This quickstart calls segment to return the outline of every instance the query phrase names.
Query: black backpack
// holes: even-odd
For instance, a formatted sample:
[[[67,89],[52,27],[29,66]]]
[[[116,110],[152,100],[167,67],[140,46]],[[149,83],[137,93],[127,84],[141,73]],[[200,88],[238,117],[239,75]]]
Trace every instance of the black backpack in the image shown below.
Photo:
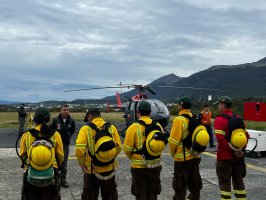
[[[143,145],[141,149],[136,151],[135,153],[138,154],[144,155],[146,160],[152,160],[160,157],[160,155],[156,156],[150,155],[147,150],[146,145],[147,139],[149,134],[155,131],[156,131],[156,137],[153,139],[158,140],[164,141],[165,145],[168,143],[167,135],[162,132],[161,127],[156,123],[159,123],[155,120],[153,120],[151,124],[147,124],[142,120],[138,120],[138,123],[144,126],[145,126],[145,134],[146,140],[145,140]]]
[[[185,117],[185,118],[189,119],[188,129],[189,135],[188,133],[187,137],[182,140],[184,155],[185,153],[185,147],[190,148],[191,148],[195,151],[199,153],[204,152],[206,150],[206,146],[202,146],[198,143],[199,142],[193,141],[192,137],[194,130],[199,126],[203,126],[194,114],[191,118],[191,116],[187,114],[182,114],[181,116]]]
[[[93,123],[88,123],[87,125],[91,127],[92,129],[96,131],[95,137],[93,138],[95,142],[95,147],[97,143],[102,137],[106,137],[106,136],[111,138],[112,139],[101,144],[96,152],[94,152],[94,156],[88,149],[88,152],[92,159],[94,164],[98,166],[106,166],[113,163],[115,158],[115,157],[111,159],[111,160],[107,162],[103,162],[98,159],[97,160],[96,154],[100,152],[101,151],[107,151],[111,150],[116,147],[116,144],[114,140],[113,136],[109,131],[110,126],[111,128],[111,123],[107,122],[102,126],[102,129],[98,129],[96,125]]]
[[[245,132],[245,126],[244,119],[236,114],[233,113],[231,116],[227,114],[221,114],[216,116],[221,116],[227,118],[228,120],[228,132],[229,134],[225,136],[228,142],[230,142],[232,134],[233,131],[237,129],[243,129]]]

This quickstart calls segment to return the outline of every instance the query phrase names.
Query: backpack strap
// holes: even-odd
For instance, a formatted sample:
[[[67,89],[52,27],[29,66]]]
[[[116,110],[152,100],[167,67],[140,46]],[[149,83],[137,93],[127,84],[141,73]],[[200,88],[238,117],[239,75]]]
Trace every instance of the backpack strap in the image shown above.
[[[34,136],[37,140],[37,138],[41,138],[40,137],[38,133],[40,133],[40,131],[39,131],[34,128],[32,129],[30,129],[28,130],[32,136]]]
[[[188,119],[191,119],[191,116],[187,114],[183,114],[179,115],[182,116]]]
[[[101,131],[102,130],[106,130],[110,128],[112,124],[110,122],[106,122],[102,127]],[[97,128],[96,124],[92,123],[88,123],[87,125],[91,127],[91,128],[97,132],[101,130]]]
[[[157,126],[157,122],[158,123],[156,120],[152,120],[152,123],[151,124],[147,124],[142,120],[138,120],[138,123],[144,126],[145,128],[145,137],[147,138],[148,135],[150,131],[149,130],[148,131],[149,127],[156,126],[156,129],[159,131],[161,131],[159,126]]]
[[[184,139],[182,135],[182,140],[184,140],[189,136],[191,136],[189,135],[193,133],[193,131],[191,129],[193,128],[189,126],[191,126],[190,121],[192,118],[190,115],[186,114],[181,114],[183,115],[179,115],[189,120],[188,124],[186,124],[186,127],[188,131],[188,133]],[[184,123],[186,123],[185,121]]]
[[[215,117],[221,116],[225,118],[230,119],[231,117],[235,115],[236,114],[231,115],[223,113],[221,114],[219,114]]]
[[[89,127],[97,132],[99,131],[99,130],[95,124],[93,123],[89,123],[86,125],[91,126]]]
[[[103,126],[104,129],[109,129],[110,128],[112,124],[110,122],[106,122]]]
[[[148,125],[142,120],[139,120],[136,122],[144,126],[145,126],[145,129]]]
[[[140,146],[141,143],[142,145],[142,146],[139,150],[134,143],[134,148],[137,150],[133,152],[135,153],[133,154],[140,154],[140,156],[143,152],[143,147],[142,133],[139,125],[143,125],[145,128],[146,131],[147,124],[142,120],[138,120],[137,123],[138,128],[137,129],[137,138],[138,138],[137,140],[139,144],[140,145],[136,145],[139,146]],[[145,134],[145,131],[144,132]]]
[[[114,137],[113,132],[112,128],[111,130],[111,125],[113,125],[109,122],[107,122],[103,125],[102,130],[106,130],[108,134],[109,132],[110,136]]]
[[[152,120],[152,123],[151,124],[147,124],[142,120],[138,120],[138,123],[144,126],[145,126],[145,135],[147,138],[149,131],[150,133],[149,128],[149,127],[156,126],[156,129],[154,130],[162,131],[161,128],[156,124],[159,123],[155,120]]]
[[[112,137],[114,137],[113,134],[112,128],[111,130],[110,128],[112,124],[109,122],[105,122],[107,123],[104,123],[102,127],[100,129],[96,126],[97,125],[93,123],[89,123],[88,126],[90,126],[92,130],[96,131],[96,134],[93,139],[96,141],[94,142],[97,142],[99,134],[98,136],[98,133],[102,134],[101,133],[105,131],[105,133]]]
[[[92,129],[95,128],[98,130],[97,126],[95,124],[91,123],[86,123],[86,124],[89,128],[88,127],[87,138],[88,148],[88,152],[91,157],[92,158],[93,158],[95,151],[94,153],[94,148],[92,140],[93,142],[94,138],[93,136],[92,138],[92,134],[91,131],[96,129]]]
[[[180,138],[182,139],[182,143],[183,151],[184,161],[186,161],[186,157],[185,148],[186,147],[184,143],[184,140],[191,134],[189,130],[188,132],[188,136],[187,134],[186,138],[182,138],[184,137]],[[191,116],[187,114],[182,114],[179,116],[182,116],[188,119],[189,121],[191,118]],[[188,125],[187,128],[189,129]]]
[[[35,140],[40,140],[42,139],[47,141],[51,143],[53,146],[54,148],[54,143],[50,140],[50,136],[51,138],[55,133],[54,129],[49,135],[47,135],[43,136],[41,132],[33,128],[34,129],[30,129],[27,131],[31,132],[29,133],[37,139]],[[41,134],[41,136],[38,135]]]
[[[140,149],[137,148],[135,144],[134,143],[134,148],[137,150],[133,152],[136,154],[141,154],[139,155],[143,154],[143,149],[145,140],[143,143],[142,137],[142,133],[140,129],[139,125],[143,125],[145,128],[145,129],[144,133],[146,138],[147,138],[146,128],[147,130],[147,128],[150,124],[149,125],[144,122],[146,121],[140,120],[137,121],[138,128],[137,132],[137,136],[138,140],[137,138],[139,145],[141,142],[142,146]]]
[[[223,114],[218,114],[216,117],[220,116],[225,118],[228,119],[228,133],[230,134],[226,135],[225,136],[226,140],[229,142],[230,142],[231,134],[229,128],[229,120],[234,116],[235,116],[237,115],[233,113],[232,115],[227,114],[225,113],[221,113]]]

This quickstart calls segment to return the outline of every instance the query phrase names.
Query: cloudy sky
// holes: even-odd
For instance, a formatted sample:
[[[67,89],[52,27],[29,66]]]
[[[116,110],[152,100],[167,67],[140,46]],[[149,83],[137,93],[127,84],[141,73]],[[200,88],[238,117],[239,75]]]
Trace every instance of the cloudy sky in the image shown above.
[[[102,86],[116,86],[119,82],[126,83],[146,84],[162,76],[171,73],[184,77],[218,64],[238,64],[256,61],[266,56],[266,0],[260,0],[155,0],[25,0],[0,0],[0,7],[0,100],[23,101],[39,102],[45,100],[73,100],[79,98],[101,98],[105,96],[114,94],[116,90],[100,90],[65,93],[64,90]]]

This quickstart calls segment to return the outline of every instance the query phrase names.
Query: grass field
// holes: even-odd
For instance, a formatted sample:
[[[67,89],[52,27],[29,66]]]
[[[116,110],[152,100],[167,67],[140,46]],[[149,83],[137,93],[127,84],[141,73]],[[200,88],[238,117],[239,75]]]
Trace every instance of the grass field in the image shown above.
[[[0,112],[0,128],[18,128],[19,126],[18,120],[18,116],[17,112]],[[115,122],[119,122],[124,123],[124,119],[123,117],[124,113],[120,112],[116,113],[102,113],[103,118],[107,121]],[[83,121],[85,114],[83,113],[70,113],[74,120],[81,121]],[[58,113],[51,113],[51,118],[52,118],[58,115]],[[29,123],[27,118],[27,124],[26,122],[25,127],[27,127]]]
[[[18,119],[17,112],[0,112],[0,128],[18,128],[19,124],[18,123]],[[111,113],[102,113],[103,118],[107,121],[114,122],[118,122],[125,123],[123,116],[125,114],[122,112],[115,112]],[[258,122],[246,121],[246,124],[248,129],[261,130],[266,131],[266,122]],[[71,113],[71,115],[75,120],[79,121],[83,121],[85,113]],[[51,113],[51,117],[54,117],[58,115],[58,113]],[[171,116],[170,119],[171,123],[174,118],[176,116]],[[25,126],[26,128],[28,125],[28,121]]]

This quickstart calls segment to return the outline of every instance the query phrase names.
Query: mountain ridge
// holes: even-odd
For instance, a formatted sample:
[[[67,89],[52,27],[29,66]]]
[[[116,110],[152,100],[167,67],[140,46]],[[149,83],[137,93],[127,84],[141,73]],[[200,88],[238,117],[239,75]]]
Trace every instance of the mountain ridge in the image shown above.
[[[222,95],[227,95],[236,98],[263,97],[266,97],[266,57],[254,62],[235,65],[216,65],[212,66],[207,69],[197,72],[187,77],[180,77],[172,73],[163,76],[156,79],[149,84],[148,85],[157,95],[152,95],[147,92],[149,98],[153,98],[165,101],[171,101],[181,96],[189,96],[196,99],[207,99],[210,94],[215,99]],[[107,96],[101,99],[87,99],[87,102],[94,103],[98,102],[105,103],[108,101],[112,102],[116,102],[116,95],[111,96]],[[135,89],[123,93],[121,96],[121,101],[126,101],[139,92]],[[58,102],[79,103],[86,104],[83,99],[77,99],[70,101],[55,101]],[[14,104],[20,102],[16,102],[0,100],[0,104]],[[170,86],[168,87],[160,87],[162,86]],[[206,88],[204,89],[198,89],[200,88]]]
[[[166,101],[174,99],[184,95],[199,99],[207,99],[210,94],[213,98],[217,98],[222,95],[226,95],[237,98],[244,98],[253,97],[266,96],[266,92],[264,88],[266,88],[266,57],[254,62],[235,65],[216,65],[204,70],[195,73],[187,77],[180,77],[172,73],[159,78],[155,80],[148,84],[157,94],[149,97]],[[124,96],[130,97],[138,93],[136,90],[134,90],[127,92],[123,93]],[[163,85],[168,87],[163,87],[158,87]],[[199,88],[206,88],[204,89],[197,89]],[[111,99],[113,97],[107,97]]]
[[[216,65],[209,67],[211,68],[205,69],[208,70],[213,70],[221,68],[232,68],[239,67],[243,68],[248,67],[266,67],[266,57],[264,58],[263,58],[255,62],[247,63],[243,64],[231,65]]]

